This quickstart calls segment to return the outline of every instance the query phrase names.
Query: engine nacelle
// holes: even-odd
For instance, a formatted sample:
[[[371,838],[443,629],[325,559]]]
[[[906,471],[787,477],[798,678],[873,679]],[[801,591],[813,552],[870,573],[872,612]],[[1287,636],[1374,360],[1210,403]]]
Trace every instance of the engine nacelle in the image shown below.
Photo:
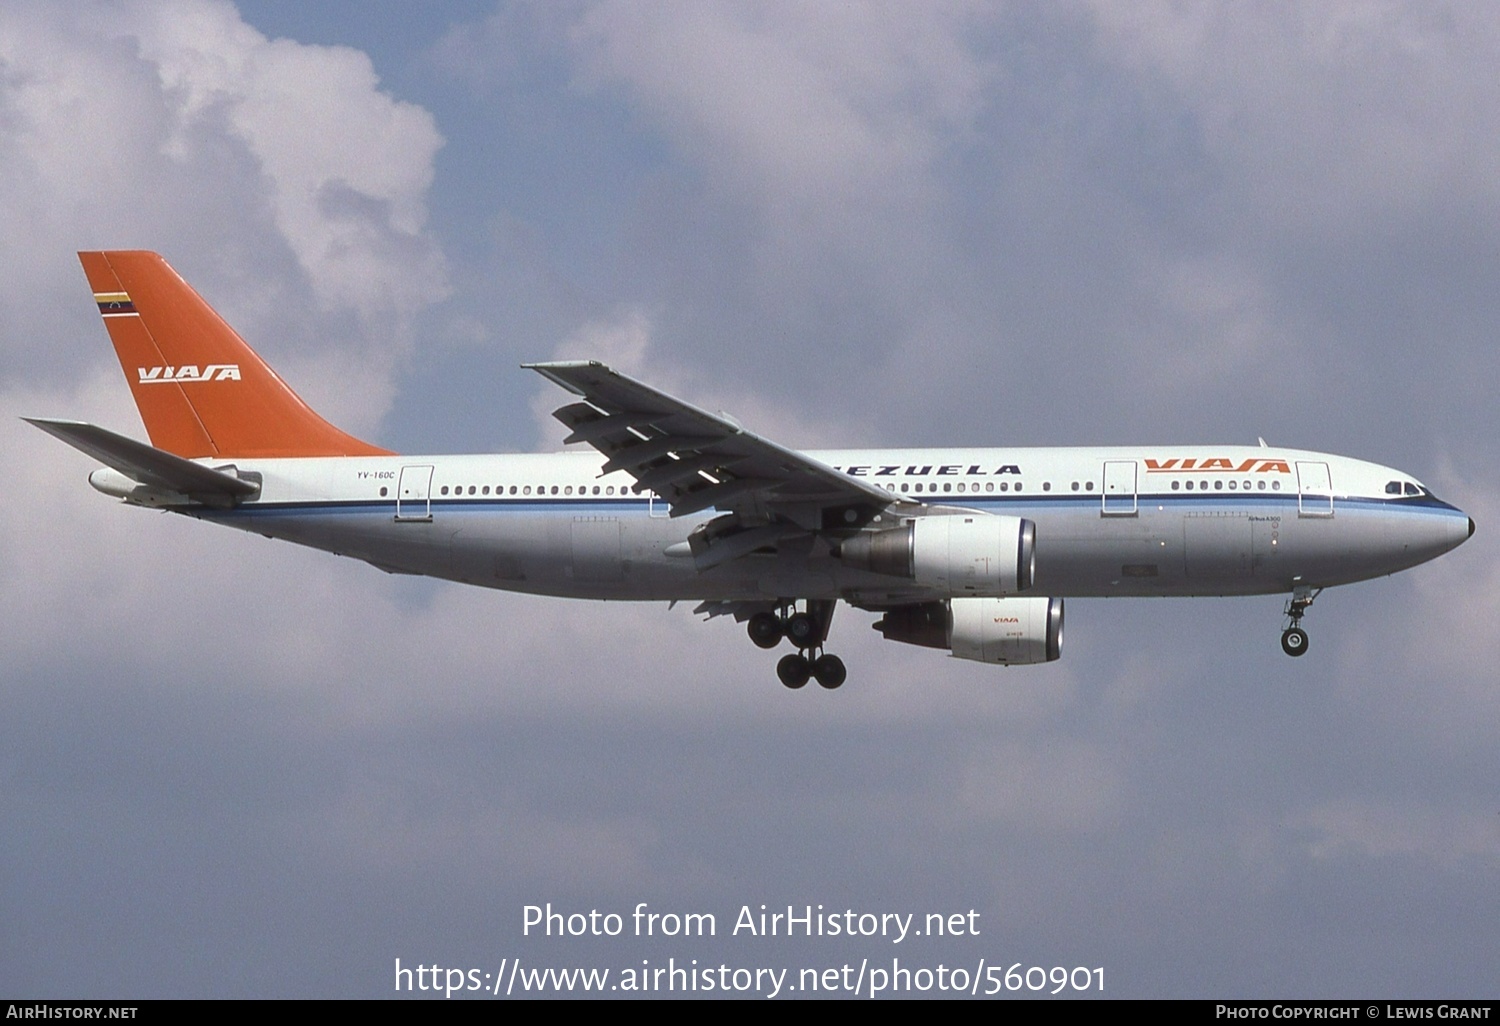
[[[1054,661],[1061,656],[1064,604],[1062,598],[1033,598],[992,598],[954,599],[951,603],[950,647],[954,657],[1007,665],[1023,665]]]
[[[898,528],[862,533],[841,543],[837,557],[847,565],[872,572],[905,578],[939,593],[957,596],[1004,596],[1030,588],[1035,571],[1035,524],[1020,517],[977,515],[938,515],[915,518]]]
[[[1064,604],[1061,598],[1026,597],[994,598],[967,598],[905,606],[888,611],[875,626],[887,640],[949,650],[954,657],[1004,665],[1023,665],[1054,661],[1061,655]]]

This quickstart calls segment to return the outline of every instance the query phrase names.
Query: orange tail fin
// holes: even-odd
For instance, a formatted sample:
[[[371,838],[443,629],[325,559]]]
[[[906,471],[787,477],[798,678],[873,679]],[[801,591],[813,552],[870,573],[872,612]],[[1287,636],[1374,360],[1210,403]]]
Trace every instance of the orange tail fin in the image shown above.
[[[81,252],[79,256],[153,446],[183,457],[281,457],[387,455],[389,451],[364,443],[330,424],[311,409],[158,254],[142,251]]]

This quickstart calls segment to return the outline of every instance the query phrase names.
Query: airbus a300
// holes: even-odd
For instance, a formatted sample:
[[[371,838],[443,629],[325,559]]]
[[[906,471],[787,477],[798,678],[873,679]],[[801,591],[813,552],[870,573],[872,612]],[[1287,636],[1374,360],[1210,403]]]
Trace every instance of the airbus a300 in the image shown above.
[[[149,445],[78,420],[27,419],[104,464],[88,480],[107,495],[367,561],[380,569],[514,591],[588,599],[695,601],[700,614],[732,616],[763,649],[791,643],[776,669],[784,685],[838,687],[847,677],[844,663],[824,648],[837,602],[876,613],[883,637],[991,664],[1032,664],[1060,658],[1065,597],[1287,595],[1281,647],[1295,657],[1308,650],[1302,618],[1322,588],[1393,574],[1449,551],[1473,535],[1474,521],[1405,472],[1354,459],[1269,445],[795,451],[594,361],[526,364],[572,395],[555,413],[577,450],[554,454],[403,456],[352,437],[315,414],[160,256],[147,252],[82,252],[80,259],[150,438]]]

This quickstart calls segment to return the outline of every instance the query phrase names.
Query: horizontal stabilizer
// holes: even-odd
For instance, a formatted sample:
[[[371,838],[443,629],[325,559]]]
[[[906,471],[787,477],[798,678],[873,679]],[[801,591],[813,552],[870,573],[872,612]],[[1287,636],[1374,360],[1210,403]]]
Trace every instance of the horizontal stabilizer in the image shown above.
[[[85,453],[136,482],[156,490],[180,493],[205,504],[215,506],[231,505],[258,492],[260,486],[256,483],[191,461],[141,442],[85,422],[42,418],[22,418],[30,423]]]

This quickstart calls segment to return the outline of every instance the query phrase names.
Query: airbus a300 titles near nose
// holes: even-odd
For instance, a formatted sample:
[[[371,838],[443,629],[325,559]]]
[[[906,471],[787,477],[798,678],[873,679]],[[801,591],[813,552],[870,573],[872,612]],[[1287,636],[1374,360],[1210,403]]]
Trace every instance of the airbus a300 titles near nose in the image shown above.
[[[1264,445],[795,451],[593,361],[527,364],[573,396],[555,412],[578,450],[554,454],[402,456],[344,434],[309,408],[159,255],[130,251],[79,254],[152,444],[148,445],[84,422],[36,418],[29,421],[105,464],[88,479],[107,495],[367,561],[388,572],[425,575],[505,590],[589,599],[695,601],[701,614],[734,616],[762,649],[791,642],[776,671],[785,686],[840,686],[845,664],[824,648],[837,602],[880,614],[874,626],[889,640],[946,650],[960,658],[1014,666],[1059,658],[1065,597],[1288,594],[1281,646],[1294,657],[1308,649],[1303,615],[1323,588],[1395,573],[1443,554],[1473,535],[1473,521],[1405,472],[1345,457]]]

